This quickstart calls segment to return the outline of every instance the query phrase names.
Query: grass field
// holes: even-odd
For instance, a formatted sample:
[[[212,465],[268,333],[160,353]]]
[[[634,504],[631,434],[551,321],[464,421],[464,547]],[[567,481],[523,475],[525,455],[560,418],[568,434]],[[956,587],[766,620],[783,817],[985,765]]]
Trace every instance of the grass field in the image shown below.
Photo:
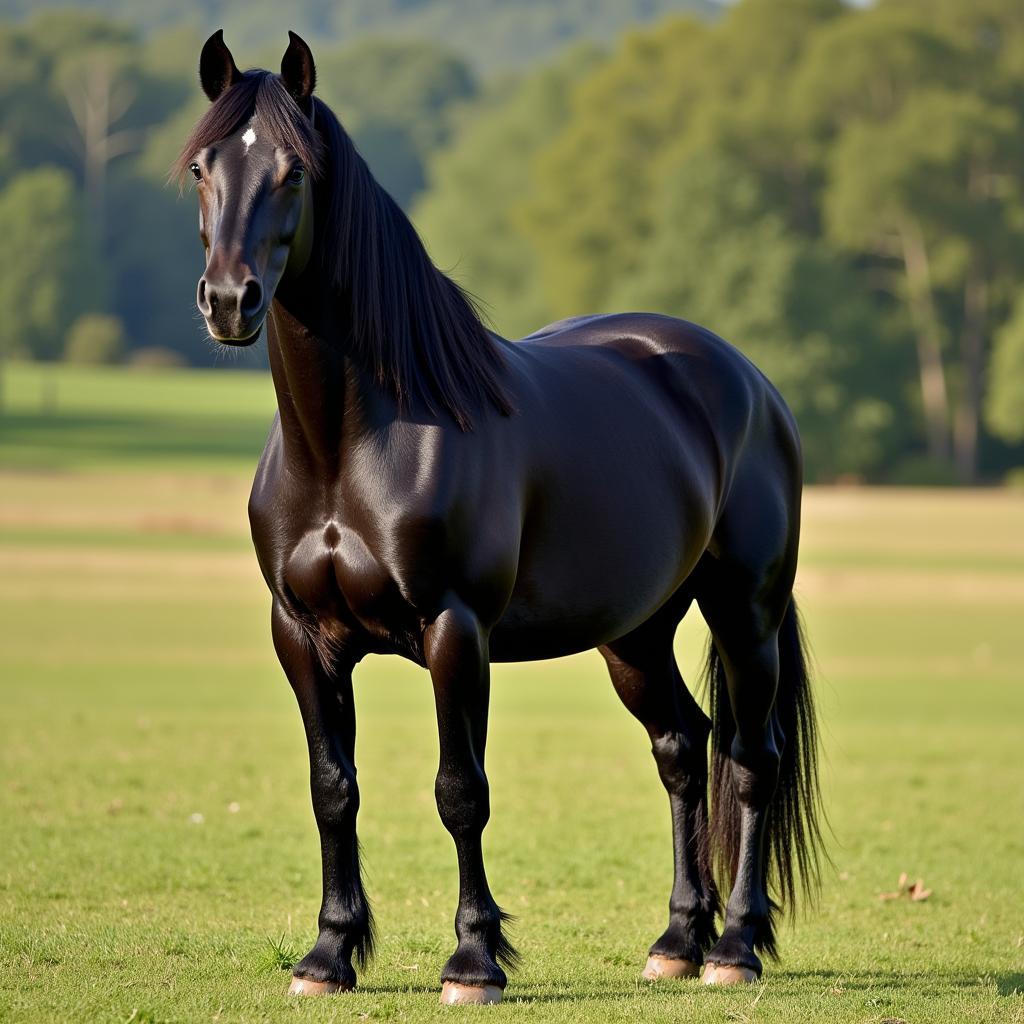
[[[489,757],[493,813],[485,838],[491,882],[499,900],[519,917],[513,933],[525,957],[502,1006],[480,1010],[437,1007],[438,973],[452,947],[456,881],[453,850],[432,806],[436,743],[429,685],[422,671],[395,660],[368,660],[357,675],[362,842],[380,931],[379,955],[353,995],[289,1002],[282,962],[306,950],[314,935],[320,873],[301,724],[269,643],[267,598],[249,547],[244,512],[247,487],[273,404],[265,377],[224,372],[159,375],[13,369],[0,429],[0,1021],[150,1022],[436,1020],[461,1015],[532,1021],[937,1022],[1024,1020],[1024,497],[1004,492],[810,491],[798,591],[818,660],[826,800],[835,833],[820,904],[782,934],[782,959],[756,988],[718,991],[687,982],[651,988],[637,980],[648,945],[664,927],[671,866],[667,805],[641,730],[617,704],[598,655],[496,669]],[[904,870],[934,890],[925,902],[879,900]],[[680,658],[691,679],[703,642],[702,626],[688,620],[679,637]]]

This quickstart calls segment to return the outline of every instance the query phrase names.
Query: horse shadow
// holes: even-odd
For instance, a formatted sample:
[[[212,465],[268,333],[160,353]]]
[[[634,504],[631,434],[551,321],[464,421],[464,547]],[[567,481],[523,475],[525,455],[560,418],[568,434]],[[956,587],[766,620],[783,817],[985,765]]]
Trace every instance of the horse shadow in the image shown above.
[[[868,990],[880,987],[892,990],[919,990],[921,982],[920,975],[907,976],[899,973],[882,971],[848,972],[815,969],[788,971],[772,976],[772,980],[817,983],[824,985],[840,981],[845,990]],[[551,1004],[610,1000],[627,1001],[652,990],[649,986],[595,985],[586,990],[562,991],[550,987],[530,985],[521,986],[512,984],[507,1002]],[[360,985],[359,991],[365,995],[437,995],[437,986],[429,983],[397,984],[382,983],[370,985]],[[1001,997],[1024,995],[1024,972],[1010,972],[993,976]],[[709,991],[695,981],[657,987],[659,991]]]
[[[1001,974],[995,976],[998,991],[1000,996],[1024,995],[1024,972],[1017,971]]]

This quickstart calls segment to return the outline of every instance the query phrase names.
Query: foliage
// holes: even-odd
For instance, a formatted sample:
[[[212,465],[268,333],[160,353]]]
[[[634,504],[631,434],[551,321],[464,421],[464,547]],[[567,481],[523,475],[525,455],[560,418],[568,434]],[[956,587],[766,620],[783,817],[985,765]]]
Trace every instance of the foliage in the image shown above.
[[[676,8],[708,13],[706,2],[575,0],[563,5],[474,3],[464,0],[359,0],[341,8],[304,5],[292,25],[317,42],[320,93],[335,107],[379,179],[413,213],[436,261],[472,292],[497,330],[518,337],[564,315],[647,307],[700,321],[746,351],[779,386],[801,421],[812,479],[997,479],[1024,457],[1018,417],[1020,284],[1024,277],[1024,16],[1015,0],[883,0],[863,10],[835,0],[743,0],[716,18],[677,16],[636,27]],[[26,21],[0,26],[0,208],[10,271],[0,289],[11,315],[0,330],[0,351],[58,357],[69,325],[84,311],[119,317],[130,348],[170,348],[194,365],[220,358],[196,320],[192,298],[201,262],[193,199],[165,186],[167,167],[206,101],[194,84],[194,68],[203,33],[183,21],[190,7],[158,3],[141,8],[105,0],[98,7],[124,13],[123,23],[96,12],[38,10]],[[276,6],[227,3],[222,12],[240,62],[274,67],[283,45]],[[506,68],[579,35],[614,41],[609,50],[577,44],[539,68]],[[19,0],[6,0],[9,13],[29,13]]]
[[[869,471],[883,453],[885,436],[893,422],[898,396],[881,389],[873,395],[864,391],[865,382],[880,377],[879,356],[892,361],[882,345],[868,350],[862,343],[872,329],[872,310],[857,288],[851,270],[821,242],[795,233],[768,201],[756,175],[734,159],[720,155],[691,155],[668,167],[657,204],[661,214],[649,234],[636,268],[611,291],[610,305],[617,308],[652,309],[707,324],[728,339],[735,339],[787,398],[801,425],[808,472],[814,478]]]
[[[68,171],[54,167],[43,167],[17,175],[0,192],[0,242],[4,270],[0,277],[0,355],[30,355],[47,359],[59,355],[67,328],[79,313],[102,303],[105,284],[84,210],[77,202],[73,180]]]
[[[133,349],[129,362],[132,367],[138,369],[172,369],[183,368],[188,365],[181,353],[175,350],[160,346],[146,346]]]
[[[557,138],[569,115],[568,98],[573,82],[601,61],[600,53],[589,46],[571,50],[554,64],[520,80],[501,79],[494,83],[471,111],[467,111],[452,144],[438,153],[430,165],[431,186],[414,209],[414,218],[429,245],[433,259],[474,295],[502,333],[517,338],[553,318],[537,252],[522,228],[521,206],[536,196],[533,166],[538,151]]]
[[[423,188],[425,175],[423,165],[429,154],[449,138],[452,106],[475,95],[478,82],[465,62],[439,47],[403,40],[372,39],[342,51],[330,51],[318,61],[319,94],[338,114],[382,183],[403,206]]]
[[[1012,315],[996,335],[991,363],[986,412],[987,423],[993,434],[1012,444],[1024,442],[1024,295],[1017,302]]]
[[[64,357],[67,362],[93,364],[111,363],[117,361],[123,352],[125,339],[123,325],[117,317],[106,314],[89,313],[79,317],[70,329],[65,346]]]
[[[720,9],[715,0],[539,0],[357,0],[339,4],[318,0],[305,0],[287,5],[287,18],[280,4],[265,0],[224,0],[213,6],[206,0],[151,0],[143,5],[129,0],[92,0],[91,6],[147,32],[185,23],[207,27],[207,32],[224,25],[227,39],[248,47],[281,46],[285,28],[292,28],[318,47],[352,43],[368,36],[427,40],[453,49],[482,73],[526,65],[577,39],[610,40],[632,23],[653,21],[672,12],[689,11],[711,19]],[[20,17],[44,7],[64,5],[68,0],[0,0],[0,17]]]
[[[890,479],[899,466],[925,455],[940,476],[969,480],[1014,458],[985,439],[981,414],[992,337],[1007,317],[1024,271],[1024,207],[1020,110],[1024,101],[1024,22],[1011,0],[985,0],[970,17],[956,4],[881,3],[869,10],[851,10],[837,0],[743,0],[715,25],[679,18],[625,36],[612,54],[575,79],[555,130],[512,158],[515,186],[492,198],[491,181],[503,182],[509,156],[495,141],[516,134],[515,97],[466,120],[453,145],[435,156],[430,187],[419,207],[420,222],[432,245],[485,300],[493,299],[496,323],[521,325],[521,308],[549,319],[585,312],[650,307],[701,321],[749,353],[778,384],[799,415],[816,478],[847,474]],[[473,242],[454,212],[479,195],[481,208],[464,215],[487,238]],[[510,290],[506,253],[519,269],[518,287]],[[535,103],[536,120],[548,113]]]

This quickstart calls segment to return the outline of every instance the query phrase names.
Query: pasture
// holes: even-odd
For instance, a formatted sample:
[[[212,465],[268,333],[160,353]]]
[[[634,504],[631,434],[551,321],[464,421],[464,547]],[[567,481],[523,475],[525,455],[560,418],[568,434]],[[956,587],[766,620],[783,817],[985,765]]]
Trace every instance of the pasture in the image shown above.
[[[457,885],[453,848],[433,805],[436,736],[430,687],[422,670],[394,659],[369,659],[358,671],[360,831],[379,934],[378,956],[353,994],[308,1001],[286,1000],[287,964],[313,941],[319,894],[319,853],[307,789],[306,750],[299,717],[270,645],[267,595],[250,548],[245,517],[247,490],[274,403],[268,377],[225,371],[163,374],[15,367],[6,374],[0,447],[0,1020],[160,1022],[427,1020],[463,1015],[534,1021],[1024,1022],[1024,644],[1024,495],[1007,492],[812,490],[807,494],[799,596],[818,663],[825,799],[834,831],[819,905],[781,932],[782,961],[767,966],[763,984],[742,990],[707,990],[692,981],[650,986],[639,979],[648,946],[664,927],[671,873],[668,809],[641,729],[618,704],[598,655],[495,669],[488,759],[493,812],[484,843],[495,896],[519,919],[512,932],[525,958],[499,1008],[438,1008],[438,972],[450,950]],[[677,640],[685,677],[695,680],[704,631],[692,612]],[[926,901],[881,900],[904,871],[934,891]]]

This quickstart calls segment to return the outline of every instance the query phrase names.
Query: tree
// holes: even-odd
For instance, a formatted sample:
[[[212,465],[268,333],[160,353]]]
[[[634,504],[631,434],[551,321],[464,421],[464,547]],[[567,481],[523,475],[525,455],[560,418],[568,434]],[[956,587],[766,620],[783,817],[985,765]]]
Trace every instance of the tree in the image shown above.
[[[726,152],[756,167],[783,199],[796,207],[807,204],[800,166],[793,164],[782,100],[792,68],[817,26],[843,14],[840,0],[748,0],[731,9],[720,24],[708,25],[689,18],[671,18],[651,29],[625,35],[612,58],[578,84],[571,99],[572,115],[560,137],[539,157],[539,195],[526,211],[527,227],[544,264],[543,273],[557,315],[605,309],[618,277],[634,269],[660,216],[654,202],[665,159],[681,150]]]
[[[990,363],[989,386],[985,412],[987,425],[994,435],[1011,444],[1024,443],[1024,295],[1016,301],[1013,314],[996,334]]]
[[[892,350],[864,343],[877,323],[877,314],[857,287],[852,271],[819,240],[807,239],[790,229],[780,211],[772,205],[756,174],[729,156],[707,152],[669,164],[659,201],[661,216],[640,263],[614,292],[611,304],[624,309],[650,309],[703,323],[739,347],[769,376],[794,411],[804,436],[808,477],[827,480],[841,473],[868,473],[877,470],[892,432],[899,392],[883,384],[894,376],[883,371],[894,362]]]
[[[103,268],[70,175],[58,168],[42,168],[20,174],[0,194],[0,233],[4,271],[0,278],[0,307],[5,311],[0,321],[0,351],[5,355],[27,355],[39,358],[54,358],[60,354],[67,327],[83,310],[103,308],[105,296]]]
[[[2,171],[4,181],[21,170],[47,163],[70,163],[62,134],[55,126],[62,124],[61,113],[62,100],[49,89],[49,63],[47,57],[39,51],[27,27],[20,24],[0,24],[0,132],[6,157]]]
[[[346,0],[297,0],[284,9],[278,0],[151,0],[143,4],[130,0],[90,0],[89,6],[101,10],[105,17],[126,21],[146,35],[173,25],[223,25],[231,44],[250,53],[271,46],[280,49],[287,10],[287,25],[315,45],[315,53],[327,44],[382,37],[428,41],[454,49],[482,73],[505,72],[533,64],[578,41],[609,42],[630,25],[653,21],[682,10],[712,20],[721,13],[719,0],[549,0]],[[24,17],[43,7],[68,7],[67,0],[4,0],[3,13],[9,18]]]
[[[908,304],[916,336],[920,384],[930,455],[941,462],[949,458],[951,436],[961,479],[974,479],[992,294],[1000,278],[1019,265],[1018,193],[1011,172],[1019,157],[1020,124],[1016,112],[974,95],[933,88],[909,98],[895,117],[883,123],[855,122],[842,134],[832,154],[830,183],[825,201],[830,236],[842,246],[879,257],[897,268],[889,287]],[[943,316],[943,293],[961,295],[959,317]],[[951,400],[946,363],[954,365],[955,391]],[[960,325],[956,347],[948,326],[951,321]]]
[[[72,326],[68,334],[64,351],[65,360],[72,363],[87,364],[103,364],[116,362],[122,354],[124,347],[124,333],[123,326],[118,318],[108,314],[96,313],[87,313],[79,317]]]
[[[522,206],[536,196],[535,160],[539,151],[560,134],[570,114],[569,99],[574,81],[601,63],[601,54],[591,46],[571,50],[558,61],[519,80],[500,79],[470,108],[463,110],[453,144],[439,151],[429,163],[430,187],[414,210],[414,218],[436,261],[482,302],[500,331],[513,336],[526,334],[554,318],[552,307],[546,296],[537,252],[523,230]]]
[[[418,41],[369,39],[340,50],[326,51],[317,57],[319,92],[338,114],[380,181],[402,205],[408,206],[425,182],[424,165],[430,154],[449,138],[452,107],[475,96],[478,88],[474,74],[463,60],[438,46]]]
[[[187,90],[181,72],[170,77],[165,70],[152,70],[151,59],[158,46],[145,47],[132,32],[90,14],[62,15],[58,34],[69,35],[74,27],[86,38],[53,50],[51,77],[54,89],[64,98],[71,122],[67,128],[67,142],[77,158],[85,198],[100,233],[107,228],[106,194],[112,169],[119,160],[142,149],[149,131],[183,103]],[[54,47],[52,18],[44,15],[28,26],[49,47]]]

